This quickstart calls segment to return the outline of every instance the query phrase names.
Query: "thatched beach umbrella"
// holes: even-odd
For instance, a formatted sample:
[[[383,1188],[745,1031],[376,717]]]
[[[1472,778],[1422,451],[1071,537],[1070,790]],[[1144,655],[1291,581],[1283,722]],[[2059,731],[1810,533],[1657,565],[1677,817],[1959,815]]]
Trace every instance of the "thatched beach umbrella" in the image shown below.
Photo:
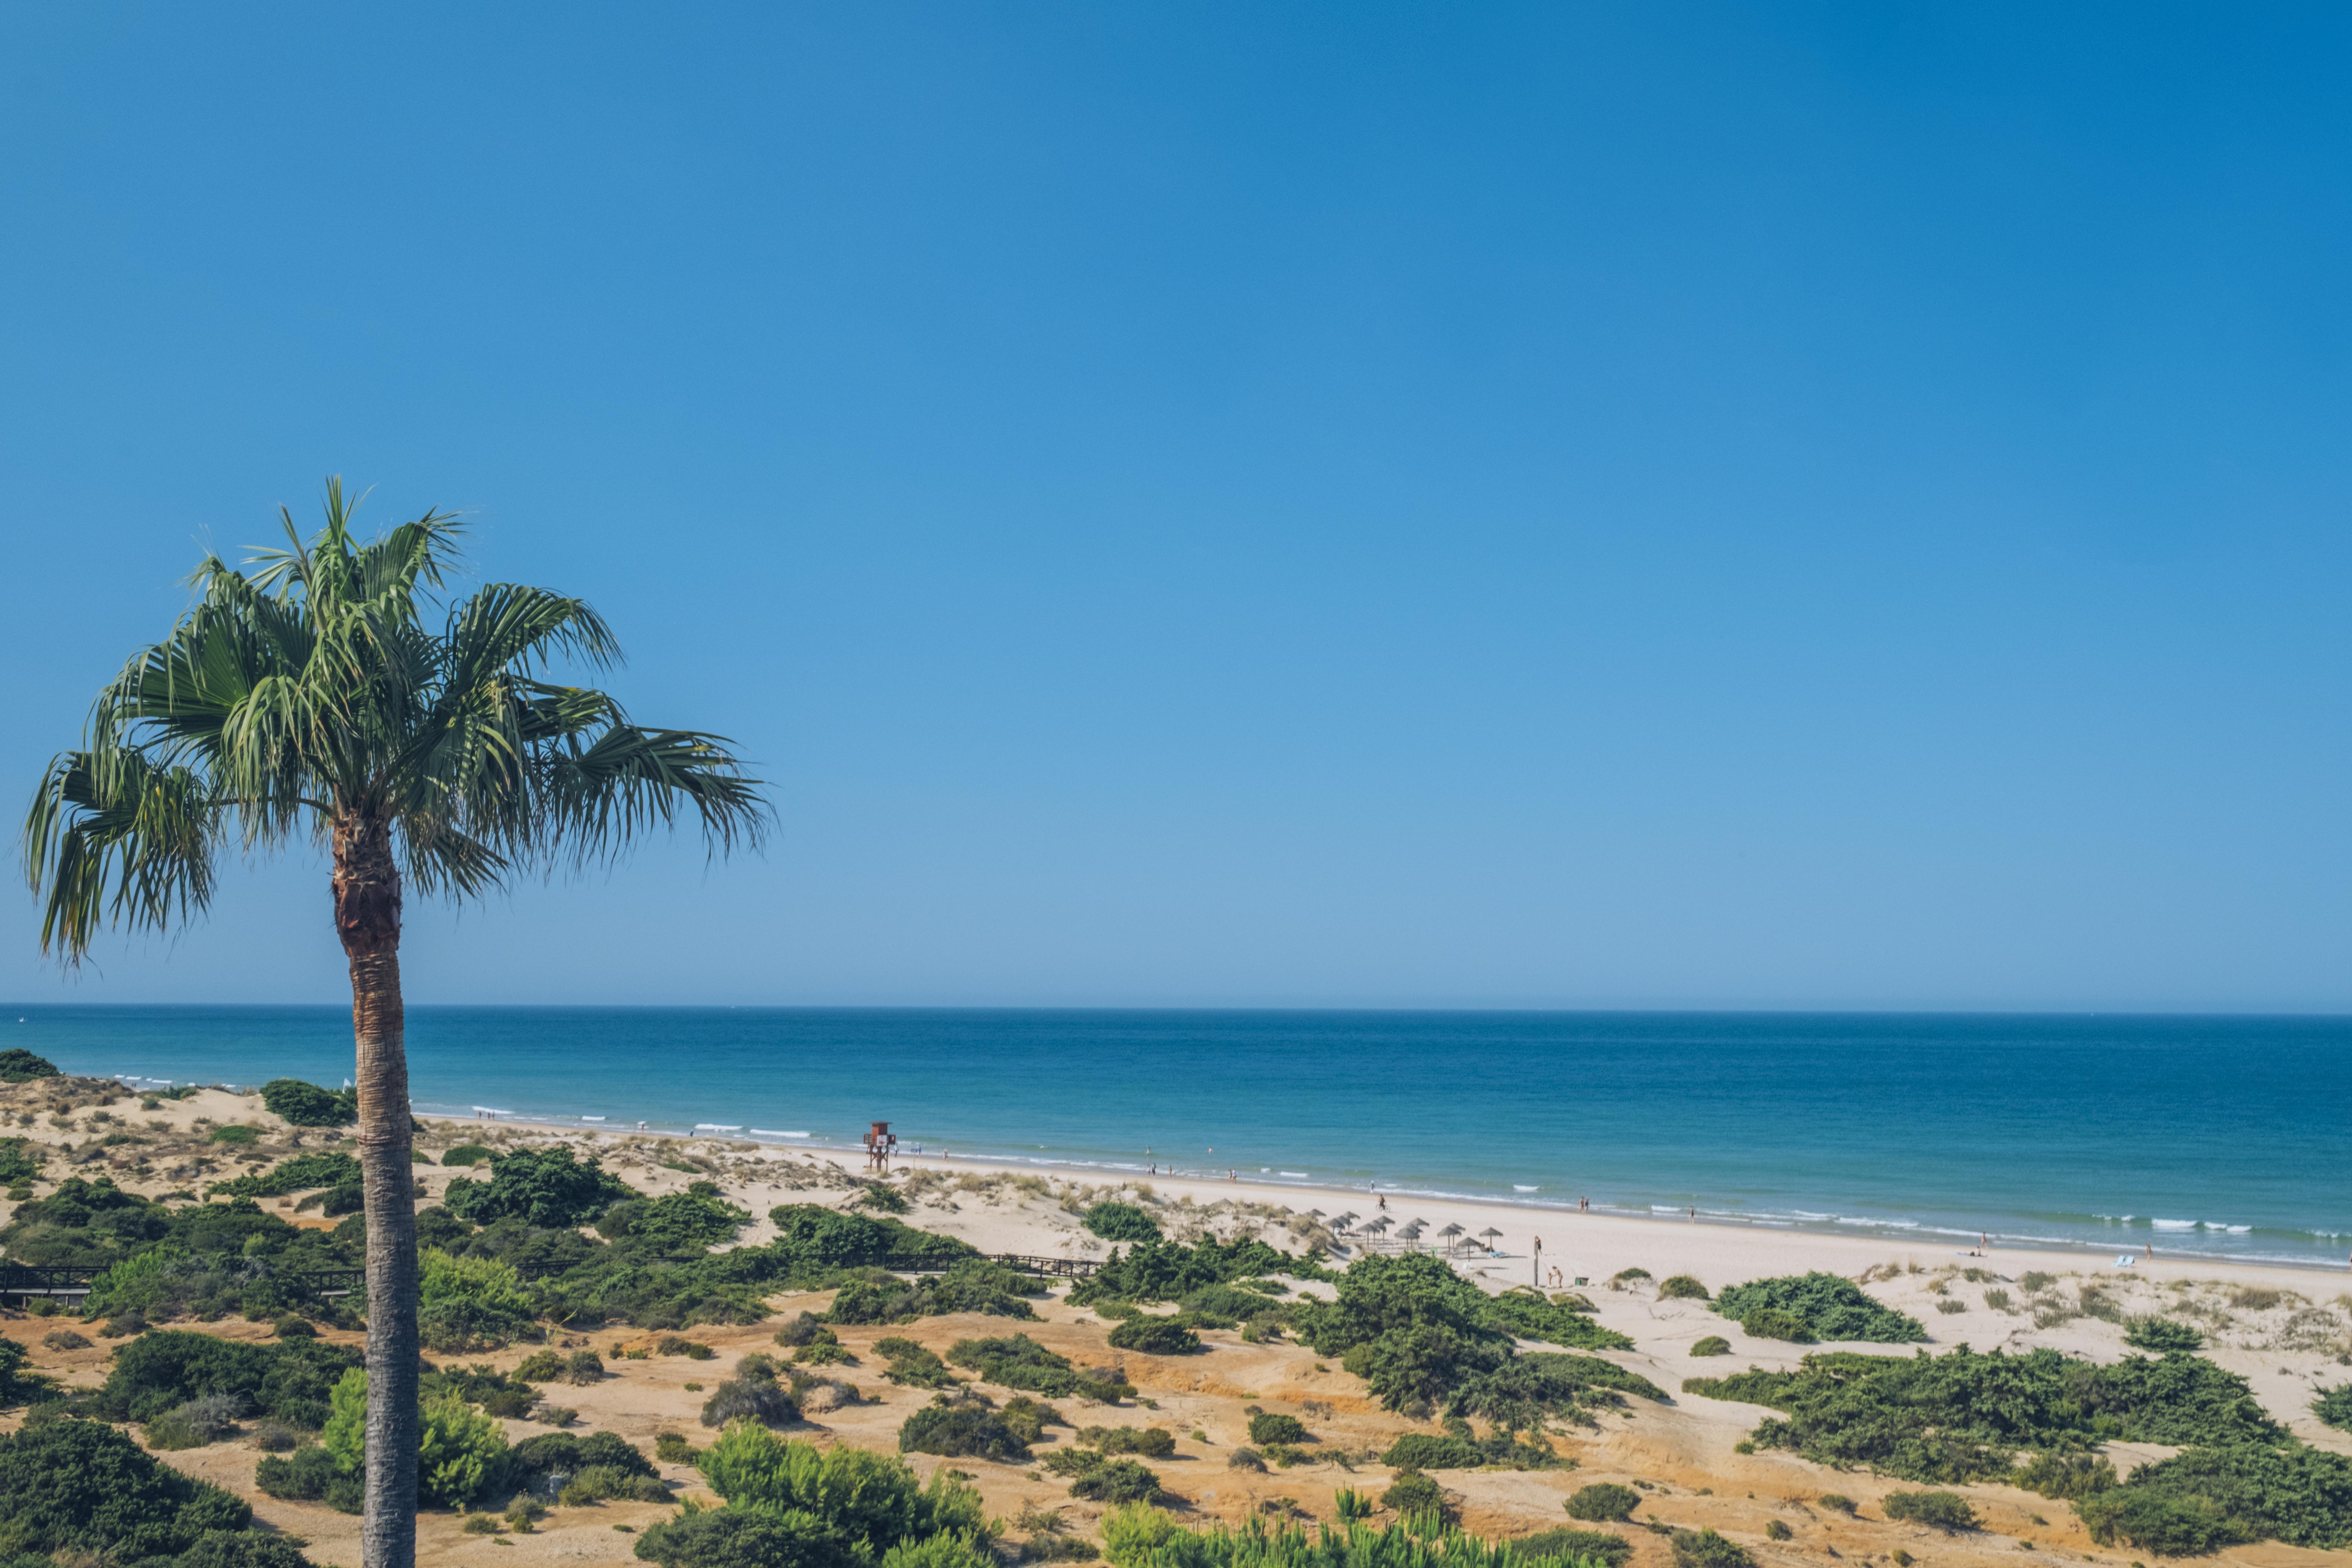
[[[1479,1234],[1487,1240],[1489,1251],[1494,1250],[1493,1240],[1504,1234],[1496,1228],[1490,1226]]]

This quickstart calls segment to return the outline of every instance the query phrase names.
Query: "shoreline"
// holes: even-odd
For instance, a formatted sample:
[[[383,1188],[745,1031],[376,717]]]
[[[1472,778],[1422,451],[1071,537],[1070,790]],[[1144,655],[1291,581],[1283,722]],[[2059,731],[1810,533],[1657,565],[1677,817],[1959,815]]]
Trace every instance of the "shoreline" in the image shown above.
[[[961,1155],[932,1150],[915,1154],[902,1150],[892,1160],[893,1170],[920,1170],[946,1175],[1050,1176],[1097,1188],[1141,1186],[1202,1207],[1224,1201],[1278,1205],[1300,1213],[1307,1204],[1373,1217],[1383,1195],[1398,1216],[1425,1216],[1437,1226],[1461,1222],[1471,1235],[1493,1225],[1500,1254],[1460,1253],[1455,1261],[1490,1270],[1511,1264],[1532,1266],[1537,1240],[1566,1280],[1580,1273],[1591,1287],[1624,1267],[1649,1267],[1644,1250],[1688,1261],[1654,1273],[1698,1272],[1737,1258],[1753,1263],[1748,1279],[1787,1270],[1765,1266],[1769,1257],[1801,1257],[1831,1272],[1855,1274],[1874,1266],[1915,1262],[1925,1268],[1968,1260],[1988,1268],[2017,1256],[2116,1275],[2258,1282],[2270,1275],[2352,1277],[2352,1263],[2220,1255],[2159,1247],[2147,1257],[2147,1231],[2136,1234],[2127,1248],[2135,1263],[2117,1268],[2113,1260],[2127,1250],[2054,1238],[2030,1240],[1994,1235],[1987,1250],[1959,1234],[1927,1229],[1831,1230],[1794,1222],[1760,1222],[1700,1210],[1694,1220],[1598,1205],[1581,1213],[1571,1203],[1431,1192],[1400,1185],[1346,1187],[1307,1181],[1153,1173],[1047,1156]],[[587,1139],[646,1139],[746,1146],[757,1154],[809,1156],[837,1162],[850,1179],[862,1179],[863,1146],[818,1140],[750,1137],[747,1130],[677,1131],[502,1115],[492,1121],[417,1110],[417,1120],[451,1128],[509,1128]],[[1614,1260],[1608,1265],[1564,1260],[1585,1254]]]

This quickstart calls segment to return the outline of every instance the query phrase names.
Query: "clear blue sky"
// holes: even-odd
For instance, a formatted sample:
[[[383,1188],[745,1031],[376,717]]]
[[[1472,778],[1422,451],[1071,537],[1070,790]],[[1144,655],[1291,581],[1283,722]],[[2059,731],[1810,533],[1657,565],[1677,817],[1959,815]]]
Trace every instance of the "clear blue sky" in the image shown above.
[[[122,657],[168,626],[199,551],[268,541],[278,502],[309,520],[323,474],[373,486],[379,523],[434,504],[471,510],[479,572],[584,594],[617,625],[633,659],[615,685],[640,718],[731,733],[774,783],[782,832],[767,858],[708,871],[691,842],[465,914],[414,910],[405,972],[413,1001],[2352,1008],[2352,732],[2347,731],[2352,13],[2338,5],[1350,5],[37,6],[0,9],[0,504],[9,559],[1,777],[10,816]],[[210,922],[176,942],[114,942],[70,984],[37,960],[29,900],[0,899],[0,994],[27,1000],[332,1000],[347,994],[319,865],[231,866]]]

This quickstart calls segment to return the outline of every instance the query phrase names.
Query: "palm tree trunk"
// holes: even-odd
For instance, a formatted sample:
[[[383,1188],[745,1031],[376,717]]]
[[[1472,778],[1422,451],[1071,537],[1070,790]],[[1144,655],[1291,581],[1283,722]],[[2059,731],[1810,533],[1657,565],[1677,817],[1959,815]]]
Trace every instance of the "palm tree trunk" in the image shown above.
[[[402,891],[387,822],[360,816],[338,816],[333,834],[335,919],[350,965],[354,1013],[359,1154],[365,1196],[368,1406],[362,1545],[362,1568],[414,1568],[419,1442],[417,1269],[410,1108],[398,956]]]

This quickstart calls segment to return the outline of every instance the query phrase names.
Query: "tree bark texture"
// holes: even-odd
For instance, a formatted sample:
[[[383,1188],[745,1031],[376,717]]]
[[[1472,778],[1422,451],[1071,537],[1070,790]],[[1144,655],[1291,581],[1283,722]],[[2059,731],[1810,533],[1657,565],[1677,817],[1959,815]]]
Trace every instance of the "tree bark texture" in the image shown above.
[[[368,1409],[362,1544],[363,1568],[414,1568],[420,1434],[418,1289],[410,1107],[399,963],[401,887],[388,822],[355,815],[338,818],[333,836],[335,921],[350,965],[354,1016],[359,1154],[365,1199]]]

